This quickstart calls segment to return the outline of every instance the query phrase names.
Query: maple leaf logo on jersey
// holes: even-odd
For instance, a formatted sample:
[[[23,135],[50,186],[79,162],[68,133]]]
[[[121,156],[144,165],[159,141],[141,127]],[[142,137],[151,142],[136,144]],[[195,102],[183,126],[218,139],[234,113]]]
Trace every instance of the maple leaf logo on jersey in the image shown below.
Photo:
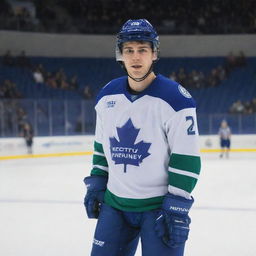
[[[138,166],[143,160],[145,158],[149,156],[148,150],[152,144],[141,141],[135,144],[136,139],[140,130],[140,129],[135,128],[130,118],[121,128],[117,127],[117,133],[119,138],[119,142],[115,137],[110,137],[110,147],[112,160],[117,164],[124,164],[124,172],[128,171],[127,170],[127,165],[131,165]]]

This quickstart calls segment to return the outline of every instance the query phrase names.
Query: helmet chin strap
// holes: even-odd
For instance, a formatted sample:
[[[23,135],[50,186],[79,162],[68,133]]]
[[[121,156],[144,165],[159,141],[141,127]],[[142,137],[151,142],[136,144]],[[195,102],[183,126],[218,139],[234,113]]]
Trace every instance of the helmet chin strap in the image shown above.
[[[123,63],[123,67],[127,73],[127,74],[130,78],[136,82],[140,82],[146,79],[148,76],[153,70],[153,63],[152,63],[148,71],[143,77],[139,78],[135,78],[130,75],[124,65]]]
[[[148,76],[153,70],[153,64],[152,64],[148,71],[143,77],[139,78],[135,78],[131,76],[127,71],[127,73],[130,78],[136,82],[140,82],[146,79]]]

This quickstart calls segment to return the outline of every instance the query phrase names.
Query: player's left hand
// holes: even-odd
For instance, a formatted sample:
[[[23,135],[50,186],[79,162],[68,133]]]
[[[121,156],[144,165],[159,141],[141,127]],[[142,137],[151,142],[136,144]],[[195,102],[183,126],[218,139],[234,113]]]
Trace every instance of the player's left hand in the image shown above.
[[[158,236],[162,238],[163,242],[168,246],[174,248],[180,246],[184,244],[188,238],[189,232],[189,225],[191,221],[190,217],[188,215],[190,209],[193,203],[193,199],[189,200],[182,197],[173,195],[168,193],[165,197],[162,207],[158,216],[156,220],[156,224],[155,229]]]

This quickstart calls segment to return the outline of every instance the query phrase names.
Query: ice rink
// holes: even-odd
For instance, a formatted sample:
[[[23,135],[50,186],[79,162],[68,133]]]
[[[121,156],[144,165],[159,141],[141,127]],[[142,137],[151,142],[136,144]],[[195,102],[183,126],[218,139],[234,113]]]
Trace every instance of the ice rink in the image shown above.
[[[69,156],[65,157],[57,157],[4,160],[0,161],[0,256],[89,256],[95,224],[95,220],[87,220],[82,202],[85,191],[83,179],[90,171],[91,156]],[[193,193],[195,203],[190,214],[192,220],[190,237],[186,247],[186,256],[256,256],[255,234],[256,226],[256,153],[246,153],[231,153],[230,159],[219,159],[218,153],[202,153],[202,169],[200,179]],[[139,248],[136,256],[142,255]]]

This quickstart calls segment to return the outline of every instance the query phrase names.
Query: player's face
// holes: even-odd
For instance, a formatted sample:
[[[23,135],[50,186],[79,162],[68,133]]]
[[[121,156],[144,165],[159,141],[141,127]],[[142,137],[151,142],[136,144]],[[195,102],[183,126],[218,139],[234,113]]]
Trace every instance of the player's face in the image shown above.
[[[153,60],[156,60],[156,53],[152,51],[152,49],[150,43],[146,42],[140,43],[142,42],[131,41],[133,42],[128,42],[124,43],[122,53],[123,61],[129,75],[135,78],[140,78],[144,76],[148,71],[150,68],[152,64]]]
[[[223,121],[222,120],[221,126],[222,128],[226,128],[227,126],[227,122]]]

